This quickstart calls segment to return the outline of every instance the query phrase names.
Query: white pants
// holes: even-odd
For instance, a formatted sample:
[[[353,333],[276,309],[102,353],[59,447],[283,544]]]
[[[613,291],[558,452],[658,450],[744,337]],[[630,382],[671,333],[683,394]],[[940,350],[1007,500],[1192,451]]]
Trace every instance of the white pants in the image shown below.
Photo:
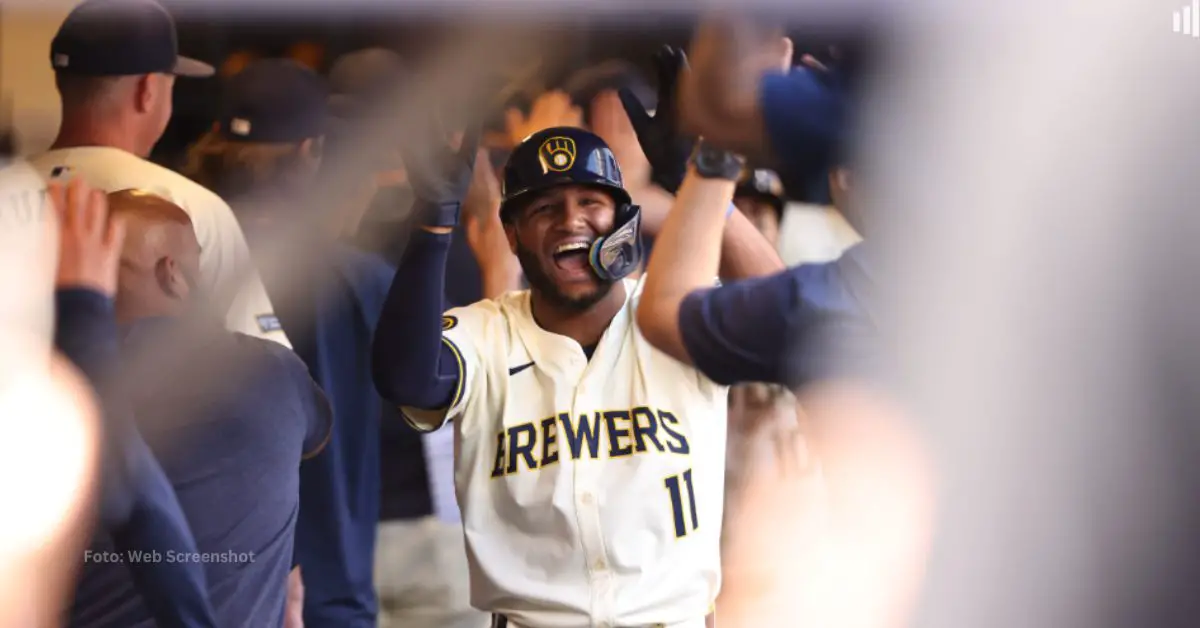
[[[378,624],[379,628],[487,628],[491,616],[471,608],[469,600],[469,574],[461,524],[443,522],[432,516],[421,519],[383,522],[379,527],[375,553],[374,580],[379,605]]]

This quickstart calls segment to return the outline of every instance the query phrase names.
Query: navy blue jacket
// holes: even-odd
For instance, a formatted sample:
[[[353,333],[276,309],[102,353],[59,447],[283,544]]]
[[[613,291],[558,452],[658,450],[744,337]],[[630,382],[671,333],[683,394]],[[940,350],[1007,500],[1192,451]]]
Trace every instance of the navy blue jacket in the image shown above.
[[[104,435],[100,533],[105,542],[94,544],[84,554],[83,576],[76,591],[71,626],[131,626],[125,615],[102,613],[108,594],[89,585],[86,575],[115,559],[125,578],[132,578],[123,603],[146,604],[145,618],[154,617],[162,626],[217,626],[209,599],[204,570],[200,564],[160,560],[141,560],[142,555],[159,556],[197,552],[196,542],[172,486],[133,422],[129,400],[123,398],[115,378],[120,366],[119,340],[113,303],[109,297],[87,288],[57,290],[55,345],[81,370],[100,395],[104,419]]]

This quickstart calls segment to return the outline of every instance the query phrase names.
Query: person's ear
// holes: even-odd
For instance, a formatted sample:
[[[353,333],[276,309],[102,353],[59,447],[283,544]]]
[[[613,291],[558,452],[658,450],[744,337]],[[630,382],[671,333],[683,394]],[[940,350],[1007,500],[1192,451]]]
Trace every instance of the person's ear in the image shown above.
[[[134,87],[134,105],[137,112],[142,113],[146,113],[152,111],[157,100],[160,97],[158,93],[160,89],[154,78],[154,74],[145,74],[137,77]]]
[[[169,255],[158,260],[155,265],[155,277],[161,291],[169,297],[176,300],[185,300],[190,293],[191,288],[180,265]]]

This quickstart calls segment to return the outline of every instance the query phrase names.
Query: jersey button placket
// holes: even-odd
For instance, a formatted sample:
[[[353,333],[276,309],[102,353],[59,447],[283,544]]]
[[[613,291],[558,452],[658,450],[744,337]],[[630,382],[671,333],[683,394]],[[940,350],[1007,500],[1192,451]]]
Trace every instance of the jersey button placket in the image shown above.
[[[607,574],[607,561],[605,556],[599,508],[598,481],[603,461],[585,456],[574,464],[574,471],[576,506],[578,512],[579,534],[591,586],[591,607],[594,619],[608,618],[612,613]],[[577,417],[587,414],[590,420],[595,420],[596,401],[587,395],[587,388],[582,381],[587,364],[581,358],[572,358],[571,365],[578,379],[573,400],[573,414]],[[597,451],[598,456],[603,456],[602,451]]]

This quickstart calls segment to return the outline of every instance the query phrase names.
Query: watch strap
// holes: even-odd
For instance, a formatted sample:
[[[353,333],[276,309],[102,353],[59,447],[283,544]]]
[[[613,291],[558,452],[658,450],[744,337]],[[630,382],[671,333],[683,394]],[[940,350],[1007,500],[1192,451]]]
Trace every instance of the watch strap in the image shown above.
[[[738,181],[742,175],[745,164],[745,159],[736,153],[716,147],[700,139],[697,144],[690,161],[696,173],[703,178]]]

